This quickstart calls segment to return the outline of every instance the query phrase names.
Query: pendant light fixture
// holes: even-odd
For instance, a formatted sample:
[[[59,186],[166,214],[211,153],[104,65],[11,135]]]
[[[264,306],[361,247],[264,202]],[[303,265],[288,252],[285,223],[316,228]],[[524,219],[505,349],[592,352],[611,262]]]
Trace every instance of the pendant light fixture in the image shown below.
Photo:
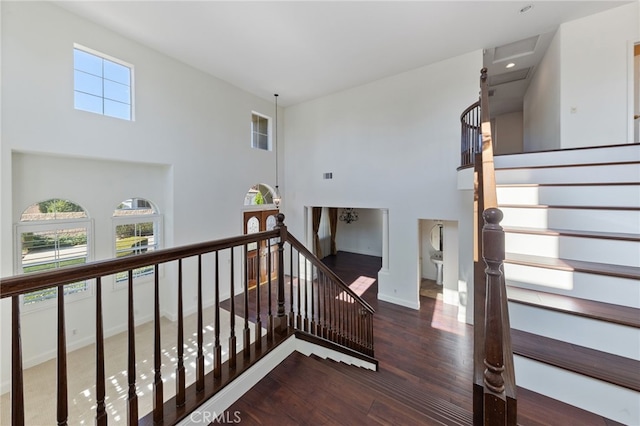
[[[279,191],[278,180],[278,148],[277,144],[278,128],[278,94],[274,94],[275,102],[275,133],[274,137],[275,165],[275,192],[273,196],[273,202],[277,209],[281,205],[282,198]]]

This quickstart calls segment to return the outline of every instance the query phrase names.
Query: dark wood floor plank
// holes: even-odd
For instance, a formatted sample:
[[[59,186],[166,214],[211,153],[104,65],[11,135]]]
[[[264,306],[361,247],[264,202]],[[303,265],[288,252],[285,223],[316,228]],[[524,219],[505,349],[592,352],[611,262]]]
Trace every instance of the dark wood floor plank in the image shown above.
[[[505,263],[517,264],[527,266],[538,267],[575,272],[579,272],[640,280],[640,267],[608,264],[567,259],[562,259],[538,256],[513,253],[505,253]]]
[[[503,227],[505,233],[516,233],[534,235],[557,236],[565,236],[600,239],[626,241],[640,242],[640,234],[612,232],[586,231],[577,230],[557,229],[527,228],[528,227]]]
[[[507,294],[509,301],[527,305],[594,319],[636,328],[640,328],[640,309],[578,298],[556,294],[526,289],[512,286],[507,286]]]
[[[640,361],[635,360],[596,350],[517,330],[512,329],[511,333],[514,352],[520,355],[561,368],[634,390],[640,393]]]
[[[380,365],[378,373],[296,353],[289,357],[232,406],[228,410],[239,410],[248,424],[351,425],[470,424],[472,404],[472,326],[457,322],[457,310],[443,304],[441,300],[421,296],[421,310],[413,310],[377,300],[377,282],[363,296],[376,310],[374,321],[375,353]],[[616,424],[594,414],[521,389],[519,397],[519,425],[611,425]],[[380,258],[341,253],[337,256],[324,259],[345,282],[350,283],[361,275],[375,277],[381,266]],[[438,403],[437,409],[428,405]]]

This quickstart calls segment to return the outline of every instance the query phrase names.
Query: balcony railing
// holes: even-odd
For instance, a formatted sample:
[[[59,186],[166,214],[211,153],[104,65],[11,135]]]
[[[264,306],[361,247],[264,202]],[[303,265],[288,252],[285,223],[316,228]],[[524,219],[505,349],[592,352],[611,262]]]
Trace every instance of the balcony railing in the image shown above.
[[[296,331],[373,361],[373,309],[287,231],[282,214],[278,214],[276,227],[270,231],[161,250],[48,271],[3,278],[0,283],[1,298],[12,298],[12,346],[11,425],[25,425],[24,382],[22,360],[22,340],[31,338],[21,334],[21,296],[37,290],[57,288],[57,424],[69,423],[69,400],[67,386],[69,375],[92,373],[68,368],[64,285],[80,281],[92,282],[95,287],[95,387],[94,419],[97,425],[106,425],[108,417],[106,395],[104,311],[123,307],[103,306],[103,288],[118,273],[126,273],[128,294],[126,300],[127,343],[126,394],[126,419],[128,424],[174,424],[223,388],[277,345]],[[149,365],[136,359],[137,344],[134,299],[138,282],[133,279],[133,270],[150,266],[154,269],[153,295],[143,303],[153,304],[153,363]],[[167,286],[176,292],[177,321],[171,325],[177,327],[176,342],[168,358],[160,340],[162,329],[160,294]],[[196,307],[197,322],[194,352],[185,354],[184,294],[187,287],[197,296]],[[141,368],[152,377],[152,412],[139,413],[137,372]],[[171,359],[176,384],[175,395],[165,401],[162,366]],[[213,319],[205,324],[203,291],[206,287],[213,295]],[[249,247],[277,247],[250,261],[248,261]],[[195,365],[193,383],[186,383],[187,364]],[[247,290],[250,277],[263,277],[253,289]],[[221,326],[221,317],[228,315],[228,324]],[[206,372],[205,358],[213,359]],[[210,342],[204,343],[205,331]],[[221,301],[222,293],[230,296]],[[161,265],[165,273],[160,277]]]

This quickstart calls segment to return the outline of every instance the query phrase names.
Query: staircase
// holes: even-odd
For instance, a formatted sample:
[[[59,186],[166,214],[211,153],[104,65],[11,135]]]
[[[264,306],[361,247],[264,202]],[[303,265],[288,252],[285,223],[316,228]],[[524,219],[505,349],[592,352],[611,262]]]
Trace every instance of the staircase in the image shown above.
[[[640,144],[501,156],[495,158],[498,205],[505,215],[502,224],[505,232],[506,256],[504,267],[507,289],[516,377],[519,386],[626,424],[640,425]]]

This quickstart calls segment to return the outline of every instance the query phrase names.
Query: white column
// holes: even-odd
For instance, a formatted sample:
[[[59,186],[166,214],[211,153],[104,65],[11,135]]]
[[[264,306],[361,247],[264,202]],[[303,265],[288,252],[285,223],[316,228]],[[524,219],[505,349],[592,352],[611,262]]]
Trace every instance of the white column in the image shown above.
[[[388,209],[381,209],[382,213],[382,271],[388,271],[389,267],[389,213]]]

